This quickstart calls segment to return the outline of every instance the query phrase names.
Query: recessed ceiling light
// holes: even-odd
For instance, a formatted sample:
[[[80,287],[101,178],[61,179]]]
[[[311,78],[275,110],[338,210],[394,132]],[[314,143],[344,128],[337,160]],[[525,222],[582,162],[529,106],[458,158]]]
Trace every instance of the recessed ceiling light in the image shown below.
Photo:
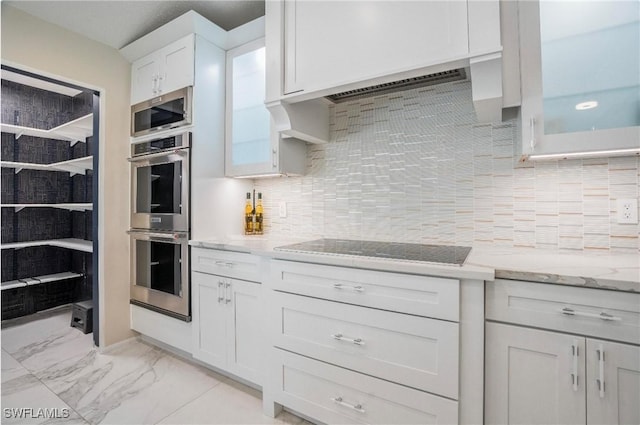
[[[575,107],[576,110],[586,110],[595,108],[599,105],[597,101],[585,101],[587,102],[582,102],[577,104]]]

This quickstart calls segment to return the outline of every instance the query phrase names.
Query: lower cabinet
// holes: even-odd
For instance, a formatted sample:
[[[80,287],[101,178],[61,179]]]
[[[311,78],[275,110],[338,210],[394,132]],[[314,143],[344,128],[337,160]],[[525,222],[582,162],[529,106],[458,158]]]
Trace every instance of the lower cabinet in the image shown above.
[[[274,374],[278,380],[277,385],[281,390],[280,402],[293,409],[325,423],[406,424],[453,424],[458,422],[458,402],[370,376],[356,372],[282,350],[276,349],[274,355],[277,369]]]
[[[586,348],[587,380],[586,386],[587,394],[587,424],[640,424],[640,347],[631,345],[590,339],[586,339]]]
[[[265,413],[273,416],[282,405],[321,423],[336,424],[476,424],[482,422],[482,378],[472,374],[465,368],[483,369],[483,282],[461,281],[454,279],[279,260],[270,260],[270,278],[265,282],[266,312],[269,340],[267,377],[263,394]],[[472,328],[479,338],[469,334],[471,323],[480,323],[479,329]],[[473,312],[468,306],[480,306]],[[471,392],[480,393],[475,399]]]
[[[485,424],[640,424],[640,341],[635,342],[640,298],[636,295],[595,289],[560,287],[553,285],[516,281],[497,280],[487,286],[486,336],[485,369]],[[633,343],[624,343],[600,339],[611,328],[610,339],[615,336]],[[528,328],[527,323],[533,326],[547,324],[548,330]],[[567,298],[565,292],[572,290],[575,296]]]
[[[192,271],[193,357],[206,363],[244,379],[260,385],[262,381],[262,334],[260,330],[262,321],[261,285],[258,283]]]
[[[486,382],[485,391],[486,409],[485,424],[640,424],[640,347],[554,332],[493,323],[488,323],[486,329]]]
[[[586,420],[585,397],[585,365],[583,356],[585,344],[584,338],[564,334],[492,323],[487,323],[486,328],[485,383],[485,424],[584,424]],[[578,361],[581,356],[582,362]]]

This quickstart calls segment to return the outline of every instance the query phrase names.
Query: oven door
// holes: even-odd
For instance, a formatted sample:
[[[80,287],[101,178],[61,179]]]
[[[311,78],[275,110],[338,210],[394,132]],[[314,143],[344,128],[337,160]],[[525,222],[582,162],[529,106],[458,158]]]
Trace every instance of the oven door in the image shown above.
[[[138,305],[187,321],[191,321],[190,312],[189,257],[188,234],[179,232],[166,233],[162,232],[129,231],[131,242],[131,286],[130,291],[131,303]]]
[[[192,113],[191,109],[192,87],[188,87],[136,104],[131,107],[131,136],[136,137],[143,136],[157,131],[170,129],[191,124],[191,117]]]
[[[130,158],[131,166],[131,228],[142,229],[189,231],[189,179],[190,166],[189,149],[176,149],[170,151]]]

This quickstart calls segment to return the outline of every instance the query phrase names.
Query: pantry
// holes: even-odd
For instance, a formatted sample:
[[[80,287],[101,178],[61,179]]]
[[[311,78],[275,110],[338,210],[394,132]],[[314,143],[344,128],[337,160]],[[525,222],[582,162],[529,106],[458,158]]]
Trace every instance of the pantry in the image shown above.
[[[97,196],[93,173],[98,144],[94,138],[94,107],[98,98],[93,91],[43,78],[15,69],[2,66],[2,136],[1,140],[2,192],[1,198],[2,212],[2,320],[11,319],[69,304],[93,299],[93,286],[94,206]]]

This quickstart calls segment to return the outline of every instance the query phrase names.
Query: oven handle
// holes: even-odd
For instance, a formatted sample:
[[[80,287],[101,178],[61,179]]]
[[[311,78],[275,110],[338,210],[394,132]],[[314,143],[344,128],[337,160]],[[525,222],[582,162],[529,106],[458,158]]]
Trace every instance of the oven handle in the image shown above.
[[[162,157],[165,157],[174,154],[184,156],[187,154],[187,148],[182,149],[177,149],[170,151],[168,151],[152,154],[141,155],[136,157],[128,158],[126,159],[130,162],[135,162]]]
[[[147,236],[150,240],[154,240],[162,242],[169,240],[180,240],[187,239],[187,233],[182,233],[178,232],[166,234],[164,233],[157,233],[144,231],[132,230],[128,230],[126,234],[134,235]]]

